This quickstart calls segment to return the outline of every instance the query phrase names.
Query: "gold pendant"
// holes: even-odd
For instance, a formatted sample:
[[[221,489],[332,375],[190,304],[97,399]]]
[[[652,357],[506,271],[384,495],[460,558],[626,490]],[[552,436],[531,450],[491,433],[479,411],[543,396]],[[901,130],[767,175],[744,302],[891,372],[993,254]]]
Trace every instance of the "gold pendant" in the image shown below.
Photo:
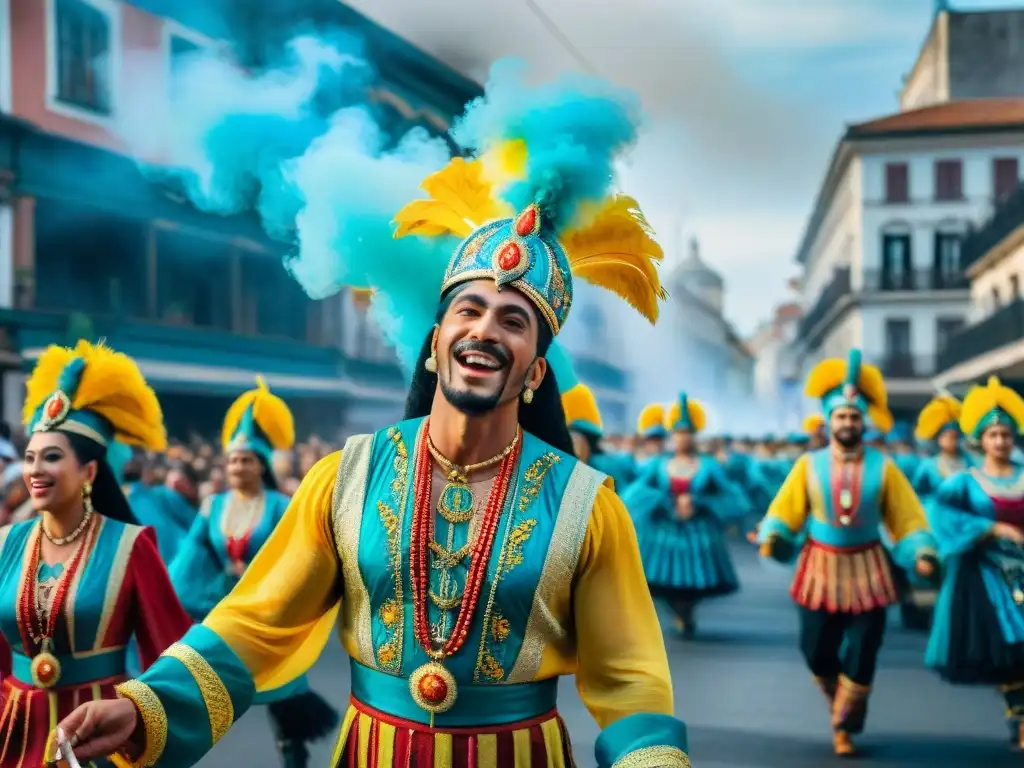
[[[1024,604],[1024,592],[1019,588],[1014,589],[1012,594],[1015,604],[1019,606]]]
[[[458,479],[450,479],[443,489],[438,500],[438,511],[447,522],[454,524],[466,523],[472,519],[475,505],[475,499],[472,489],[459,477]]]
[[[847,514],[840,514],[839,521],[842,526],[848,526],[851,522],[851,517]]]
[[[431,715],[441,714],[453,708],[457,698],[457,684],[453,675],[438,662],[430,662],[415,670],[410,677],[409,682],[410,693],[416,705]]]
[[[852,494],[849,489],[843,489],[840,491],[839,500],[840,505],[845,511],[851,508],[853,503]]]
[[[47,689],[54,688],[61,676],[61,665],[57,658],[47,650],[43,650],[32,659],[30,670],[33,684],[40,688]],[[44,648],[49,647],[49,642],[44,642]]]

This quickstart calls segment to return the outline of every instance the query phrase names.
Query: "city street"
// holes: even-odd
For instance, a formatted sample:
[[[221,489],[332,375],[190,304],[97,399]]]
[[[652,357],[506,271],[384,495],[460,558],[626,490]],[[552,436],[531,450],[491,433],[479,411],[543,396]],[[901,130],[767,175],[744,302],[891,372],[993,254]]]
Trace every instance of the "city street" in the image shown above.
[[[669,648],[675,683],[677,711],[689,724],[691,757],[698,768],[826,768],[847,763],[831,756],[827,717],[821,695],[812,685],[797,653],[795,613],[785,591],[789,576],[783,569],[759,563],[750,547],[737,547],[736,555],[744,588],[740,594],[707,607],[701,615],[700,638],[689,644],[670,638]],[[894,614],[865,734],[859,741],[872,768],[948,765],[984,765],[991,768],[1021,764],[1021,757],[1009,751],[1000,700],[992,690],[956,689],[943,684],[922,667],[925,636],[902,631]],[[258,709],[248,713],[201,765],[211,768],[226,764],[276,767],[265,711]],[[577,760],[581,768],[593,765],[592,746],[597,730],[568,680],[564,682],[561,710],[574,737]],[[340,706],[347,695],[347,668],[343,655],[334,643],[313,671],[314,686]],[[324,743],[316,748],[311,768],[327,768],[331,745]]]

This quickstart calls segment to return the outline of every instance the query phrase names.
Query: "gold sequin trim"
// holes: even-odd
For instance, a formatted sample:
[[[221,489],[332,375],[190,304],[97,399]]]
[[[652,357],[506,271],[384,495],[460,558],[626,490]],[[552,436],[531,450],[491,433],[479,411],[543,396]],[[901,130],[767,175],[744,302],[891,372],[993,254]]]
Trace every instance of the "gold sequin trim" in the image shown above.
[[[636,750],[627,754],[613,764],[611,768],[692,768],[692,764],[685,752],[675,747],[665,746],[653,746]]]
[[[192,676],[200,690],[207,710],[211,732],[211,748],[227,733],[234,721],[234,711],[229,692],[221,679],[202,655],[190,646],[176,642],[161,655],[178,660],[183,664]]]
[[[115,690],[119,697],[131,701],[139,712],[144,727],[146,740],[144,753],[132,766],[147,768],[155,766],[162,756],[167,744],[168,730],[168,719],[163,705],[156,693],[147,685],[137,680],[130,680],[115,686]]]
[[[348,647],[355,647],[357,652],[356,661],[371,668],[377,668],[372,639],[372,617],[369,594],[359,568],[358,557],[362,520],[367,491],[367,485],[374,435],[356,435],[347,440],[343,449],[333,498],[332,525],[336,551],[341,563],[344,591],[341,609],[341,633]]]
[[[504,682],[517,683],[533,682],[539,669],[544,647],[565,637],[567,630],[560,618],[553,614],[551,607],[560,593],[567,594],[573,581],[598,490],[606,477],[582,462],[577,462],[565,487],[541,575],[533,597],[533,605],[527,622],[522,645],[512,670]]]

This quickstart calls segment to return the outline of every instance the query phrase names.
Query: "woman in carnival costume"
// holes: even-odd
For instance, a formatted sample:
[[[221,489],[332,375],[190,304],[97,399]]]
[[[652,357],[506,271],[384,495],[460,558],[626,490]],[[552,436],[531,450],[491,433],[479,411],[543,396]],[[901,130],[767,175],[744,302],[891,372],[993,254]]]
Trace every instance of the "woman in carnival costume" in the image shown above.
[[[557,711],[558,677],[574,674],[582,700],[602,728],[594,747],[597,767],[688,768],[685,726],[675,718],[667,656],[630,520],[607,477],[574,458],[559,394],[560,376],[549,371],[556,336],[568,317],[575,279],[587,279],[619,293],[653,323],[664,295],[655,266],[662,254],[634,200],[613,194],[616,160],[634,138],[632,98],[597,80],[574,78],[538,89],[494,76],[483,99],[468,108],[476,159],[457,158],[423,184],[431,199],[414,202],[398,213],[398,244],[380,237],[392,228],[365,212],[358,221],[338,221],[331,247],[301,253],[293,269],[310,292],[322,296],[341,285],[373,285],[375,306],[412,379],[405,420],[369,435],[354,436],[307,474],[281,523],[230,595],[181,641],[204,666],[226,710],[214,711],[181,665],[159,663],[120,690],[130,701],[86,705],[62,725],[70,734],[89,723],[78,750],[87,757],[112,744],[130,749],[142,765],[195,763],[250,705],[255,692],[276,687],[309,669],[337,624],[351,663],[352,695],[331,765],[524,768],[573,765],[568,736]],[[364,186],[380,181],[403,158],[391,156],[361,175]],[[338,218],[355,217],[358,210],[347,205],[331,208]],[[351,177],[348,167],[331,167],[330,178]],[[501,174],[485,173],[493,159]],[[355,206],[372,195],[364,188]]]
[[[666,452],[666,442],[669,433],[665,426],[665,409],[663,405],[655,403],[646,405],[640,412],[637,422],[637,435],[638,443],[635,460],[638,470],[651,460],[662,457]]]
[[[272,394],[261,378],[256,388],[240,395],[227,412],[222,430],[222,442],[230,491],[206,497],[188,535],[170,569],[171,578],[185,608],[199,622],[234,588],[252,561],[276,529],[288,506],[289,498],[278,491],[272,468],[273,452],[291,449],[295,436],[293,417],[285,401]],[[266,704],[285,768],[303,768],[308,762],[307,743],[327,736],[337,725],[338,713],[310,688],[304,675],[287,685],[260,693],[252,703]]]
[[[725,526],[738,521],[748,514],[747,500],[741,491],[727,479],[716,459],[696,454],[695,436],[705,427],[705,413],[700,403],[682,394],[666,415],[665,427],[673,433],[675,452],[653,460],[641,470],[637,480],[624,491],[623,500],[634,520],[651,596],[663,599],[675,614],[677,630],[689,638],[696,632],[695,607],[702,599],[730,594],[738,590],[739,584],[724,533]]]
[[[810,372],[805,394],[820,399],[829,424],[830,447],[803,455],[794,466],[760,526],[762,555],[787,563],[800,552],[790,592],[799,609],[801,650],[817,686],[823,691],[832,718],[833,748],[837,755],[850,756],[857,752],[851,737],[863,730],[879,652],[884,638],[888,607],[898,600],[888,554],[880,535],[883,525],[891,535],[898,564],[927,576],[936,574],[935,550],[924,512],[908,481],[889,457],[863,444],[866,418],[883,427],[891,423],[883,377],[878,368],[862,364],[859,350],[854,349],[847,359],[823,360]]]
[[[947,683],[998,686],[1003,694],[1013,745],[1024,749],[1024,589],[1024,472],[1009,461],[1014,439],[1024,431],[1024,399],[992,377],[987,385],[973,388],[963,401],[958,423],[963,433],[980,444],[984,456],[980,464],[946,478],[935,493],[931,508],[932,523],[946,571],[936,608],[925,660]]]
[[[621,492],[633,479],[636,473],[635,463],[631,456],[606,452],[601,445],[604,433],[602,421],[597,402],[592,392],[586,385],[580,383],[562,394],[562,403],[566,416],[566,422],[572,438],[576,457],[613,479],[617,491]]]
[[[106,456],[115,439],[151,450],[163,450],[166,440],[160,407],[135,363],[124,355],[82,341],[73,349],[51,347],[42,354],[27,384],[24,419],[30,438],[24,455],[24,476],[38,517],[0,530],[0,637],[3,679],[0,724],[0,767],[5,768],[37,768],[54,759],[53,726],[84,700],[116,698],[115,685],[126,678],[127,647],[134,636],[144,669],[187,631],[191,622],[176,597],[158,553],[153,530],[137,526]]]
[[[935,445],[938,451],[935,455],[921,460],[912,478],[914,489],[926,510],[930,512],[932,501],[942,483],[949,477],[966,470],[977,463],[974,457],[963,449],[963,435],[959,424],[962,408],[960,401],[949,395],[940,395],[930,401],[920,413],[915,434],[918,439]]]

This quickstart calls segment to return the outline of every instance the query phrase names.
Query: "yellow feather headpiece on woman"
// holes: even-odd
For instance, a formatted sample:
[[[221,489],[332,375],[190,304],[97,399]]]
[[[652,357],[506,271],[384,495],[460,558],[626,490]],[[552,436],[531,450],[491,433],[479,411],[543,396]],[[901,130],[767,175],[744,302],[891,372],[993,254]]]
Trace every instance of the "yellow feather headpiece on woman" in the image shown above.
[[[270,391],[262,377],[257,377],[257,388],[244,393],[236,399],[226,415],[222,430],[222,445],[225,453],[236,451],[251,451],[258,454],[269,464],[275,450],[289,450],[295,443],[295,431],[293,415],[285,402]]]
[[[571,430],[587,433],[599,438],[603,435],[603,425],[597,401],[591,389],[584,384],[579,383],[571,389],[563,393],[561,397],[567,425]]]
[[[655,403],[645,406],[642,410],[638,418],[637,425],[637,435],[644,438],[662,438],[667,435],[667,431],[664,425],[665,417],[665,409],[663,405]]]
[[[935,440],[939,434],[949,429],[960,430],[959,424],[962,408],[960,401],[949,395],[941,395],[932,399],[922,410],[919,416],[915,432],[916,437],[921,440]]]
[[[1017,433],[1024,432],[1024,399],[1013,390],[1003,386],[997,377],[990,377],[986,386],[976,386],[968,393],[963,402],[959,421],[961,430],[973,440],[978,440],[987,428],[998,424],[1009,426]]]
[[[665,428],[670,431],[683,430],[695,433],[701,432],[706,427],[706,413],[701,403],[688,397],[685,393],[681,393],[676,402],[671,405],[665,417]]]
[[[133,359],[102,344],[93,345],[82,339],[73,349],[56,346],[48,347],[40,357],[28,382],[22,418],[29,432],[56,431],[80,435],[108,447],[115,441],[153,451],[165,451],[167,440],[160,403]]]

